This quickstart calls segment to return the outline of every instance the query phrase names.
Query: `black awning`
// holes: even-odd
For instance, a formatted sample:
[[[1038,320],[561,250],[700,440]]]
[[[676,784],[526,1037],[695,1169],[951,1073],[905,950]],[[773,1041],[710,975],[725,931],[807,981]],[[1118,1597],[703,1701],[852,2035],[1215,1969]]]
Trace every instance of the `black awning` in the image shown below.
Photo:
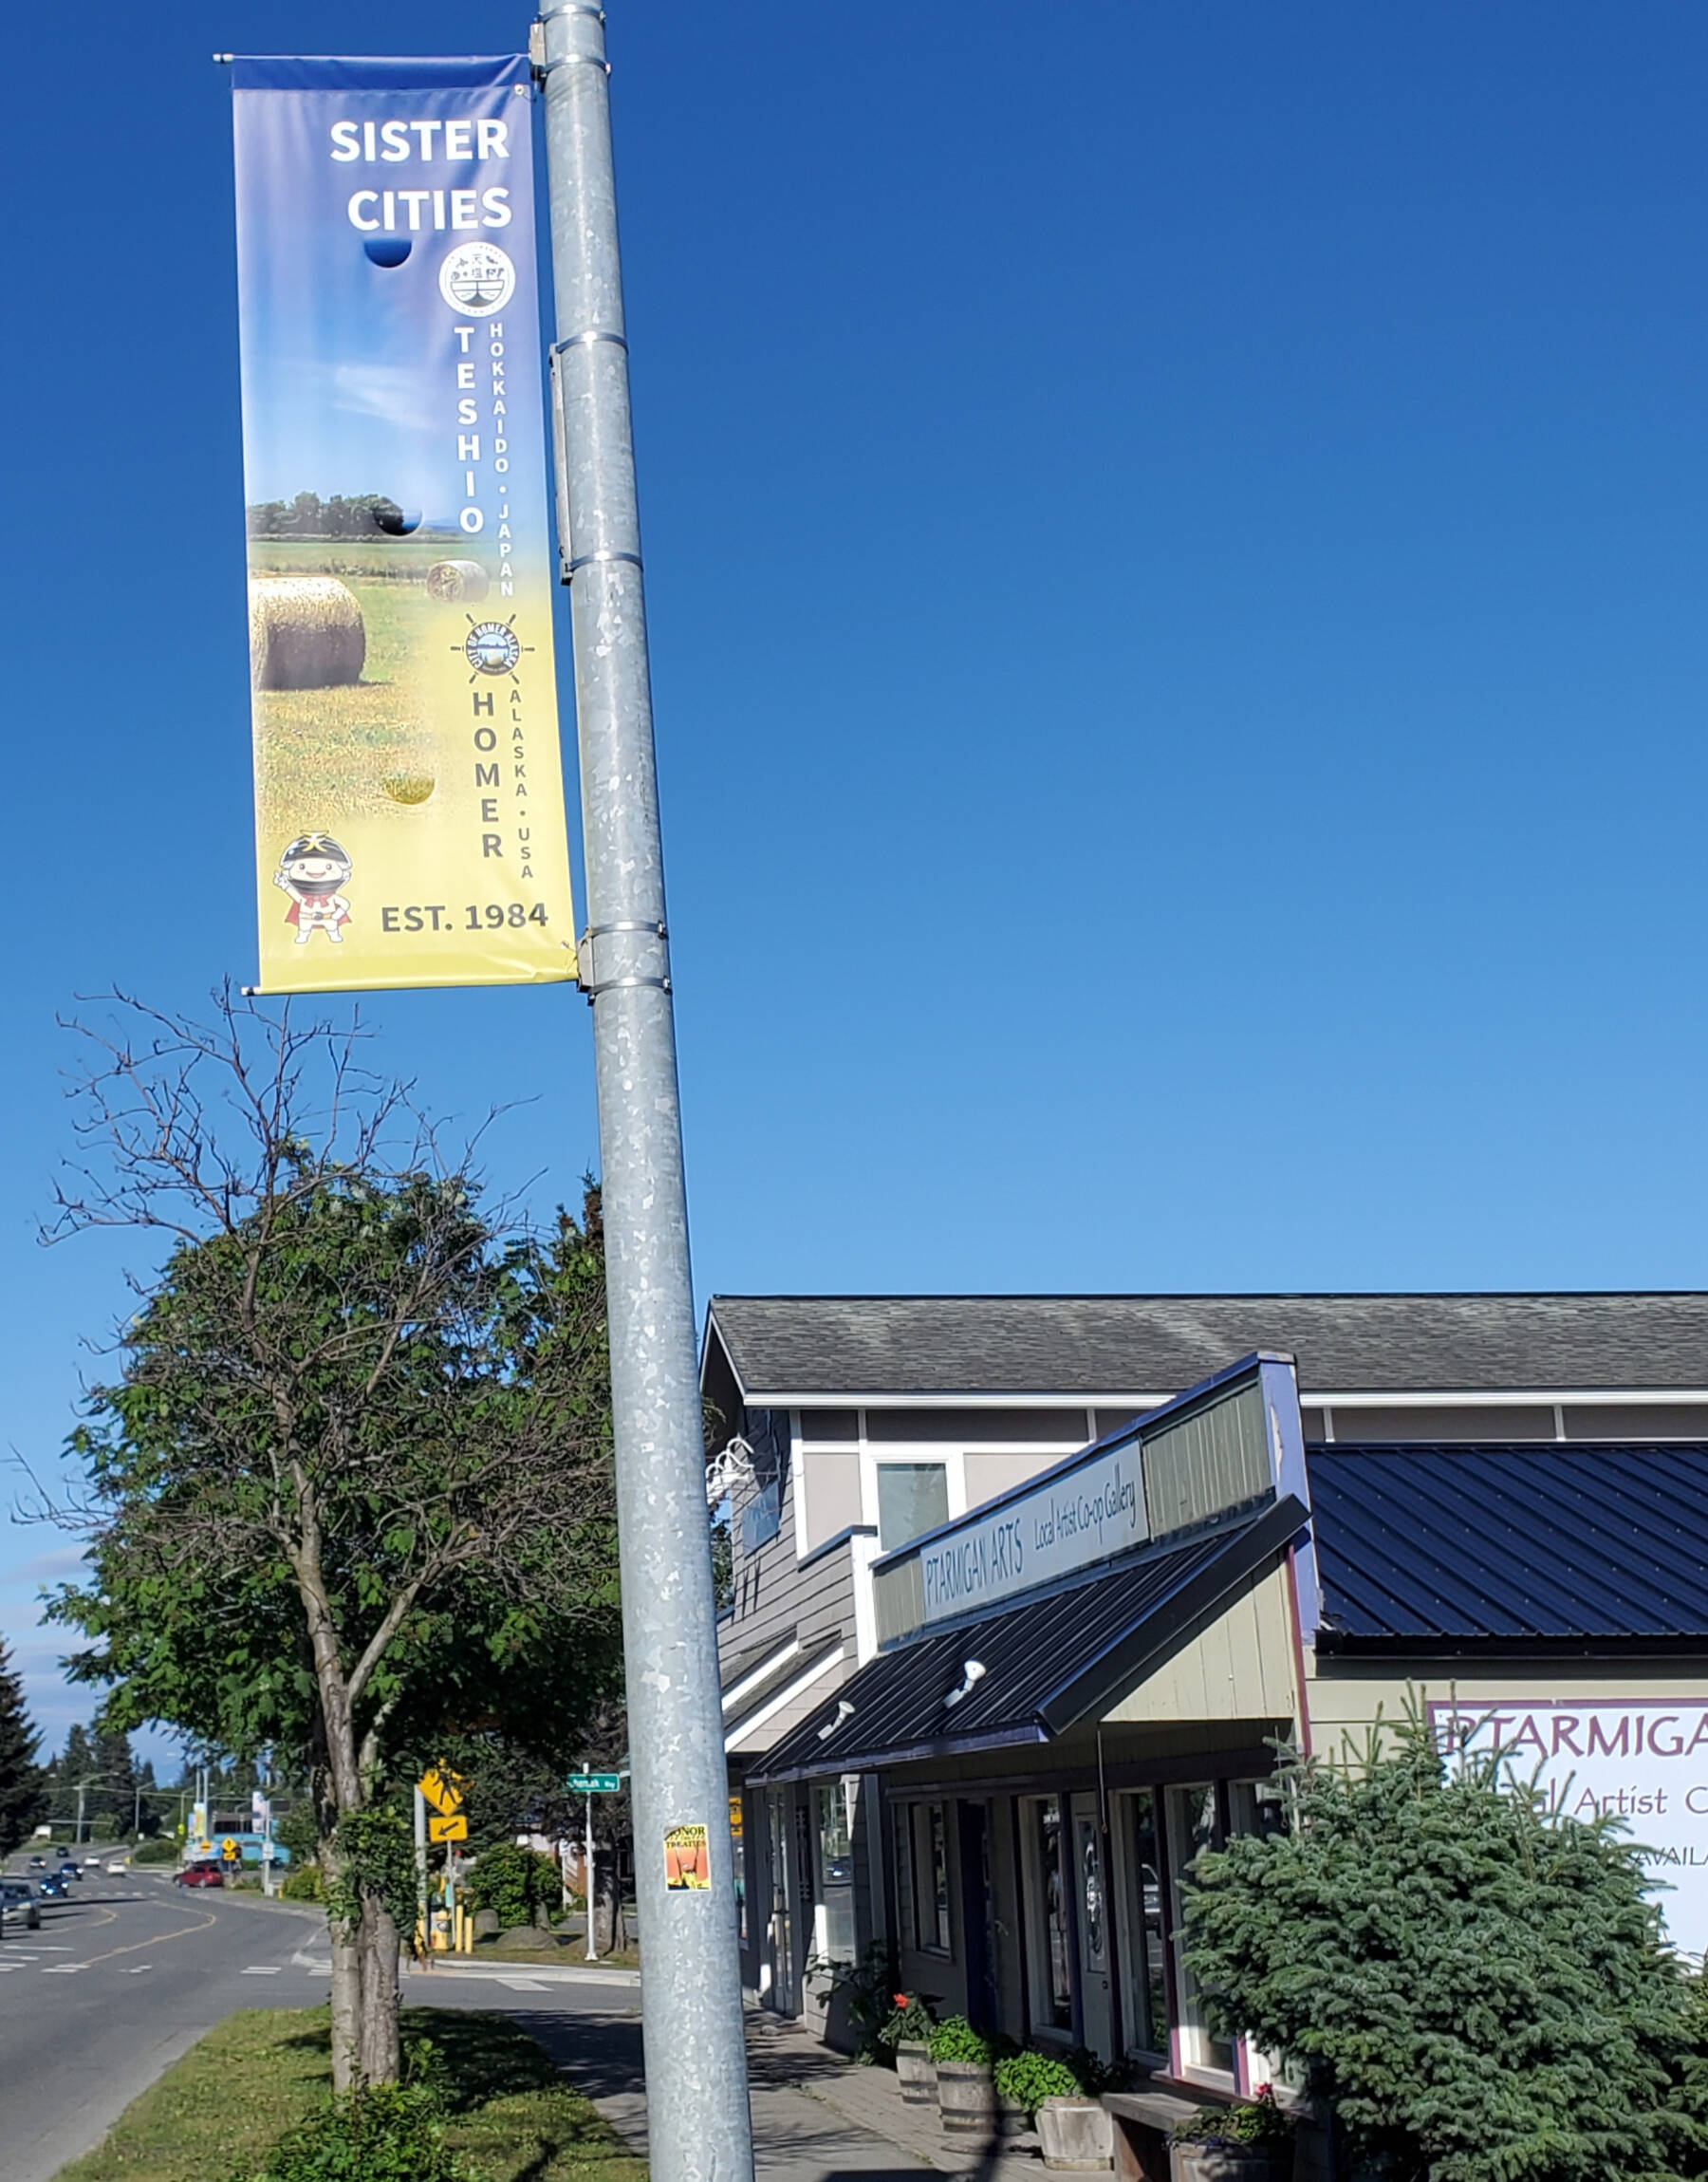
[[[775,1746],[750,1777],[755,1784],[1049,1741],[1105,1706],[1169,1653],[1196,1622],[1271,1562],[1305,1527],[1308,1513],[1295,1498],[1289,1495],[1183,1543],[1155,1548],[1094,1571],[1088,1579],[903,1644],[868,1663],[810,1718]],[[954,1706],[945,1699],[965,1683],[967,1663],[975,1660],[984,1669]]]

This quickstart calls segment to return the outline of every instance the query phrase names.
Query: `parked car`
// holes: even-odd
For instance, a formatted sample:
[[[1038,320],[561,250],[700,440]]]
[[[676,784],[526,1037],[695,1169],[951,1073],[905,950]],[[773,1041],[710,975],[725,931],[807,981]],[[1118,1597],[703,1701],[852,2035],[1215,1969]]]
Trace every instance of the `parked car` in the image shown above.
[[[0,1880],[0,1924],[21,1915],[27,1930],[40,1929],[41,1920],[39,1905],[31,1883],[21,1879]]]
[[[218,1864],[202,1862],[185,1865],[174,1874],[175,1882],[182,1886],[191,1886],[223,1888],[224,1883],[223,1872]]]

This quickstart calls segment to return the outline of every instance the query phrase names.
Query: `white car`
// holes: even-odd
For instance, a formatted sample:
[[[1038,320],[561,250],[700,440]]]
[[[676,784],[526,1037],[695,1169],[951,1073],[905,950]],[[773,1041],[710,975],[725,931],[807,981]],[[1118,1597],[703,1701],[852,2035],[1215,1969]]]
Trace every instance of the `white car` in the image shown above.
[[[128,1868],[127,1860],[118,1859],[112,1859],[107,1862],[105,1869],[108,1874],[123,1874]]]

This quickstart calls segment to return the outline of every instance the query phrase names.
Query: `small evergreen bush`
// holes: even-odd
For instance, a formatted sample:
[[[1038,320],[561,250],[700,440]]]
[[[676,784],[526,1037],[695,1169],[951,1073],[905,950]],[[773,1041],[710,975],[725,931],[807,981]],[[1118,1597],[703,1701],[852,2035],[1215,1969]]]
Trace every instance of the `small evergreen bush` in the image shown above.
[[[1084,2087],[1080,2079],[1062,2059],[1030,2048],[997,2061],[994,2070],[995,2089],[1001,2098],[1023,2109],[1030,2119],[1048,2098],[1083,2096]]]
[[[303,1866],[293,1866],[287,1874],[280,1889],[281,1896],[288,1900],[317,1903],[325,1900],[323,1876],[317,1865]]]
[[[955,2015],[933,2026],[929,2034],[929,2051],[933,2062],[956,2062],[989,2065],[993,2058],[991,2042],[974,2028],[964,2015]]]
[[[1333,2111],[1351,2164],[1399,2182],[1603,2182],[1702,2173],[1708,2160],[1706,2118],[1685,2087],[1699,2036],[1691,2020],[1691,1985],[1663,1944],[1639,1856],[1611,1821],[1562,1818],[1493,1758],[1465,1757],[1449,1772],[1420,1706],[1354,1765],[1292,1760],[1282,1770],[1293,1825],[1273,1837],[1241,1837],[1197,1858],[1186,1890],[1187,1960],[1213,2028],[1285,2058]]]
[[[173,1838],[161,1837],[143,1840],[132,1853],[131,1862],[136,1865],[160,1865],[176,1863],[178,1856],[178,1846]]]

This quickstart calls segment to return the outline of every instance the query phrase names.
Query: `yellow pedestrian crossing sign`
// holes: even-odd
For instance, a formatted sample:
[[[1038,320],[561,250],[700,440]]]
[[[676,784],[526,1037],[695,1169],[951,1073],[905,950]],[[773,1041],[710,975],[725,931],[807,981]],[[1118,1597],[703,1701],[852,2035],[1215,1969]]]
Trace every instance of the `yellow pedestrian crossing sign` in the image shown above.
[[[467,1785],[463,1779],[447,1768],[432,1767],[424,1775],[418,1784],[419,1791],[430,1809],[447,1819],[456,1817],[463,1809]],[[449,1838],[454,1837],[435,1835],[435,1838]]]

